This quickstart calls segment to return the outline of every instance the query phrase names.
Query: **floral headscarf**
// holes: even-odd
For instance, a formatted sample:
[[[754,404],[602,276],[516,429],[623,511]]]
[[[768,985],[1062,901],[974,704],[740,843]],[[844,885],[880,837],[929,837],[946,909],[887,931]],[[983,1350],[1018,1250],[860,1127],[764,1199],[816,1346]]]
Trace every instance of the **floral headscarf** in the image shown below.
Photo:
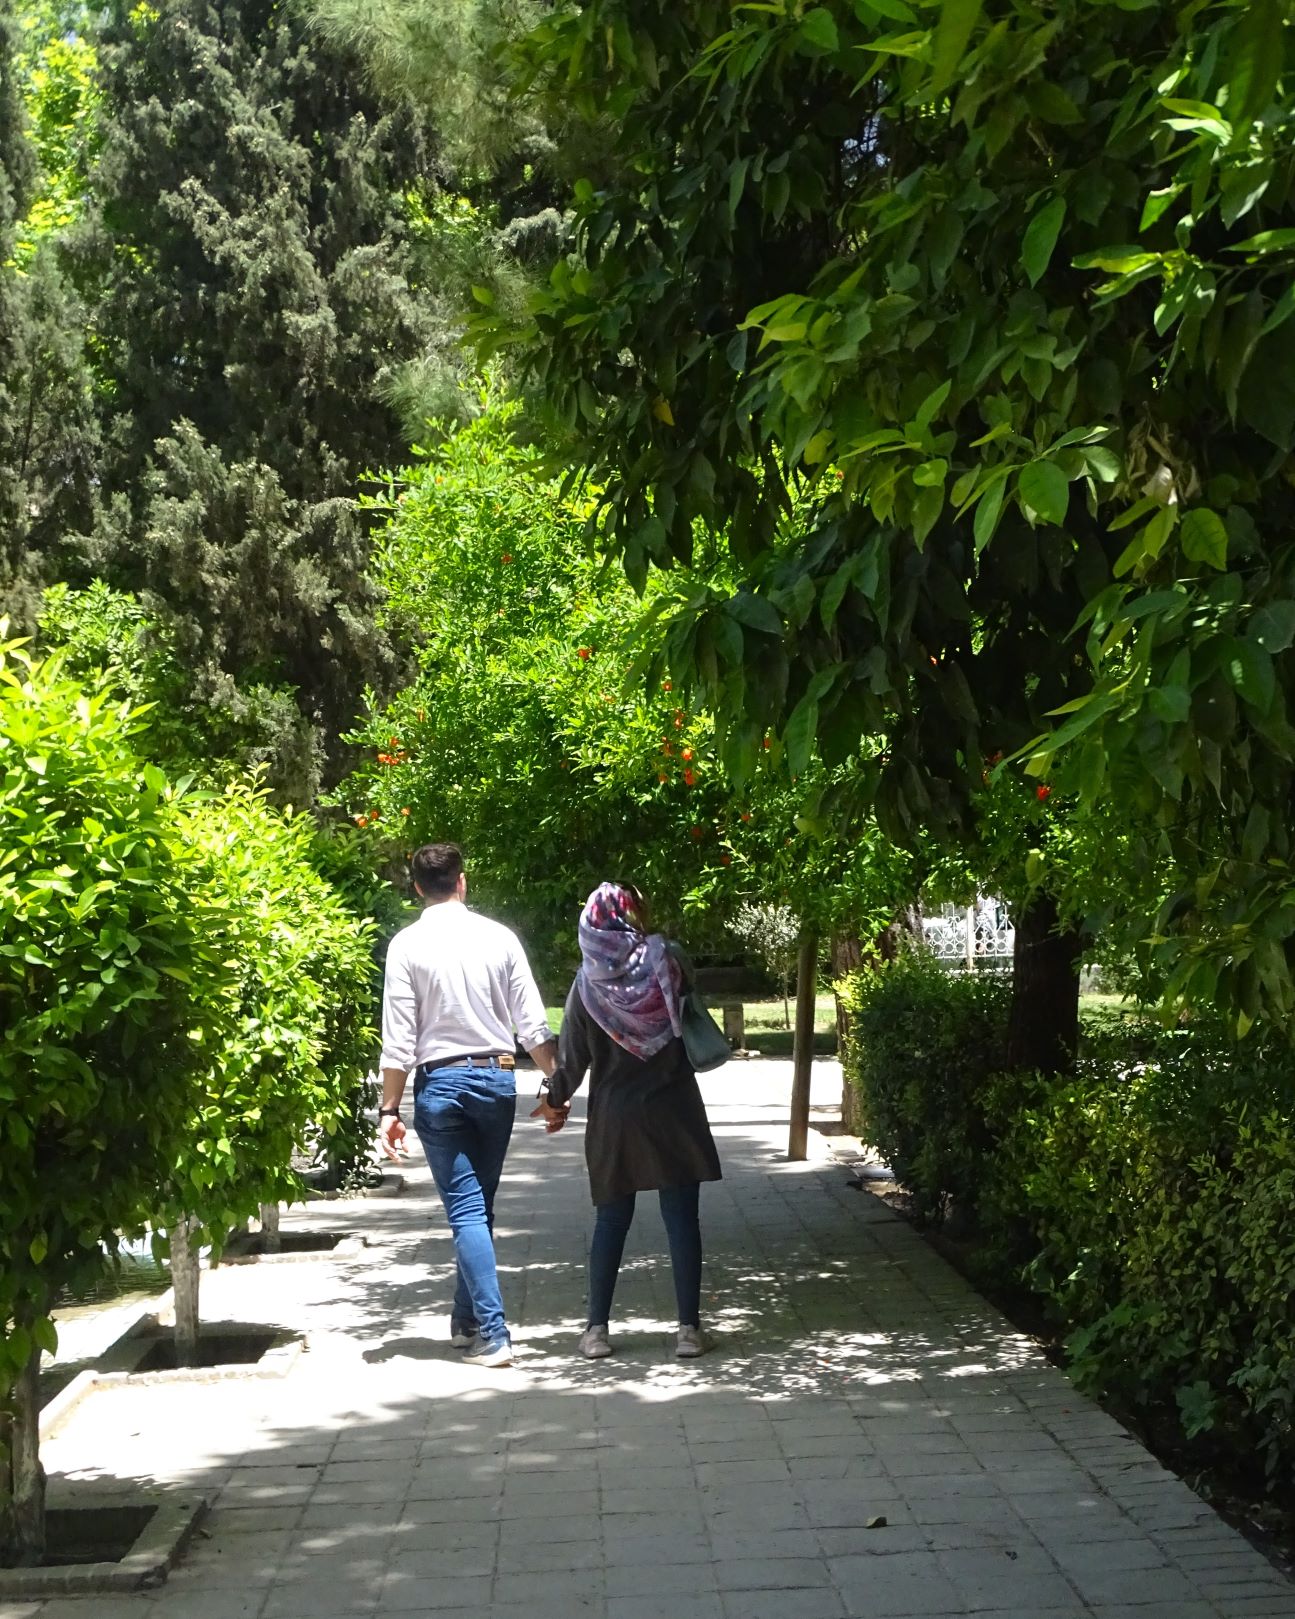
[[[581,999],[590,1015],[617,1044],[643,1060],[655,1054],[681,1032],[680,1000],[681,972],[662,935],[643,933],[633,897],[618,884],[604,883],[587,899],[578,927],[583,962],[577,981]]]

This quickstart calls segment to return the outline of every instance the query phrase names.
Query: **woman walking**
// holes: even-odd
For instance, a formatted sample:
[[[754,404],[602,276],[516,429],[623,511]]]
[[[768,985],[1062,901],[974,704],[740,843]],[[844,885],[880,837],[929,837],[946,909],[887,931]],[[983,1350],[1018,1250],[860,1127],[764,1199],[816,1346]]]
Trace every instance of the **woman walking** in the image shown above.
[[[535,1112],[553,1133],[564,1125],[571,1099],[589,1072],[590,1082],[585,1148],[596,1219],[590,1254],[588,1323],[577,1348],[588,1359],[610,1355],[609,1318],[622,1255],[639,1191],[657,1190],[670,1250],[678,1310],[677,1357],[694,1359],[709,1347],[700,1330],[701,1239],[699,1221],[699,1183],[722,1178],[719,1161],[695,1075],[680,1037],[684,971],[678,953],[662,935],[646,932],[646,907],[636,888],[605,882],[589,897],[578,923],[582,965],[567,995],[556,1069]]]

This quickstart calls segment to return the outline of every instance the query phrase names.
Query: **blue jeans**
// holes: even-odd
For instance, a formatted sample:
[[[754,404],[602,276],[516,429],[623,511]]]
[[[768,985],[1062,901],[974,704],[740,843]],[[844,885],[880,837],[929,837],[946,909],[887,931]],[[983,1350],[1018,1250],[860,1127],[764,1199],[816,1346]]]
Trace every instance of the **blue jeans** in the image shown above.
[[[453,1313],[456,1320],[475,1320],[483,1340],[493,1346],[508,1339],[492,1237],[494,1202],[517,1111],[514,1072],[496,1067],[447,1066],[430,1071],[421,1070],[415,1083],[413,1122],[444,1205],[454,1238],[458,1271]]]
[[[702,1250],[699,1221],[699,1184],[695,1182],[680,1186],[660,1188],[658,1195],[669,1246],[680,1325],[699,1327]],[[626,1237],[634,1216],[636,1197],[633,1192],[611,1202],[597,1205],[594,1231],[590,1250],[589,1325],[607,1326]]]

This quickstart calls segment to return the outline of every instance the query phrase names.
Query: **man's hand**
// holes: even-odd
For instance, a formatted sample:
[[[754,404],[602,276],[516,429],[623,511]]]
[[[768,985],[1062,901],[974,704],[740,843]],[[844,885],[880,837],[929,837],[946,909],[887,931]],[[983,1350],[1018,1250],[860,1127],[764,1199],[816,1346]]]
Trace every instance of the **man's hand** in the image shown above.
[[[389,1159],[396,1161],[402,1156],[409,1156],[405,1145],[406,1127],[398,1117],[388,1115],[379,1119],[377,1140],[380,1149]]]
[[[567,1121],[570,1109],[570,1102],[559,1108],[551,1105],[546,1098],[541,1097],[535,1110],[529,1116],[544,1121],[546,1133],[551,1134],[559,1132]]]

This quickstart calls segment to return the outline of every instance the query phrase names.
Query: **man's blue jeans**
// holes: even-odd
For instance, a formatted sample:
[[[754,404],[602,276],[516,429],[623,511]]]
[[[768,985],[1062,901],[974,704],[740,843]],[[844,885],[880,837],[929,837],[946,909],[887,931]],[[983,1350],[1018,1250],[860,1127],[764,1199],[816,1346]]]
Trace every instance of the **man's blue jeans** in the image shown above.
[[[514,1072],[496,1067],[448,1066],[420,1072],[415,1082],[413,1122],[443,1202],[455,1241],[458,1275],[452,1315],[459,1320],[475,1319],[484,1342],[492,1346],[508,1339],[492,1237],[494,1201],[517,1111]]]

